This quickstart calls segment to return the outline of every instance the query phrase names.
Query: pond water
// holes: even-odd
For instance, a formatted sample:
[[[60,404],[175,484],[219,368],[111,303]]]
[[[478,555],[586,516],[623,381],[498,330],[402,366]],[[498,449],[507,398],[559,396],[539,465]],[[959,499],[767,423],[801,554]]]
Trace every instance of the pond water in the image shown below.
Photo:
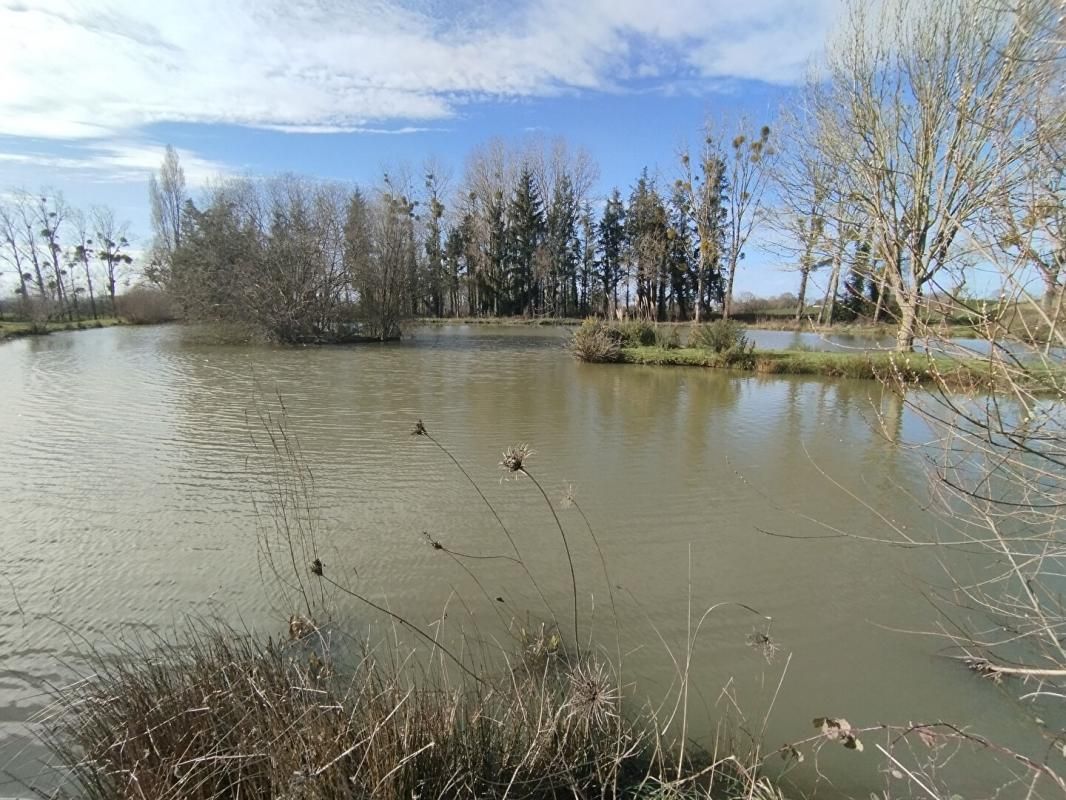
[[[945,719],[1024,744],[1021,713],[1000,689],[939,655],[941,640],[887,629],[929,630],[935,619],[920,590],[937,575],[930,552],[828,537],[805,541],[769,535],[824,536],[828,527],[890,537],[886,521],[928,538],[939,523],[921,504],[927,479],[919,462],[892,441],[920,440],[924,429],[872,382],[744,375],[718,371],[575,363],[562,349],[563,329],[484,326],[424,328],[400,344],[315,349],[211,345],[179,326],[105,329],[21,340],[0,346],[0,772],[0,796],[17,794],[19,780],[33,780],[45,755],[26,728],[43,707],[48,684],[67,680],[81,640],[100,643],[144,626],[167,633],[193,615],[215,615],[278,634],[291,612],[265,591],[257,564],[257,498],[264,489],[258,413],[287,408],[287,426],[314,475],[320,534],[327,556],[363,593],[428,626],[448,604],[450,617],[491,627],[497,618],[469,577],[425,543],[423,530],[461,552],[489,554],[508,551],[495,522],[445,455],[409,432],[417,418],[468,468],[516,537],[526,563],[563,621],[568,617],[570,576],[551,515],[530,480],[500,482],[500,452],[521,441],[536,449],[527,466],[554,498],[572,486],[603,547],[618,610],[612,621],[601,563],[575,512],[559,510],[574,549],[583,616],[594,638],[613,649],[617,630],[625,644],[627,672],[648,697],[668,690],[674,673],[664,644],[683,652],[689,615],[724,601],[747,604],[773,619],[772,636],[782,649],[769,661],[746,642],[762,618],[732,606],[708,616],[692,654],[693,733],[706,732],[727,708],[725,686],[757,731],[787,663],[781,690],[765,725],[769,747],[808,737],[814,716],[845,716],[855,724]],[[866,797],[885,786],[876,754],[825,750],[820,766],[836,784],[819,791]],[[515,615],[543,616],[543,604],[515,570],[477,565],[479,581]],[[817,783],[809,763],[794,774],[804,789]],[[790,347],[761,331],[759,345]]]

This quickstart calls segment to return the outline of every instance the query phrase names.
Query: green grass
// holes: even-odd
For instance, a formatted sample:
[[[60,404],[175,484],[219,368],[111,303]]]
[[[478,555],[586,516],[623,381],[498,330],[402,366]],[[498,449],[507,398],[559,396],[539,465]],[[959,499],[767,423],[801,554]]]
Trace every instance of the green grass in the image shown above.
[[[83,319],[79,321],[50,321],[36,326],[31,322],[20,320],[0,320],[0,340],[32,335],[44,335],[55,332],[93,329],[127,324],[123,319],[112,316],[103,316],[96,319]]]
[[[997,382],[987,362],[980,359],[956,359],[944,357],[930,357],[919,353],[867,352],[761,351],[738,357],[697,348],[666,349],[659,347],[631,347],[621,349],[618,361],[622,363],[664,366],[684,366],[740,370],[762,374],[787,375],[812,375],[839,378],[878,380],[890,377],[913,383],[940,383],[953,388],[993,388]],[[1037,391],[1061,393],[1066,371],[1054,372],[1045,368],[1034,368],[1024,375],[1012,374],[1011,379],[1020,382]]]

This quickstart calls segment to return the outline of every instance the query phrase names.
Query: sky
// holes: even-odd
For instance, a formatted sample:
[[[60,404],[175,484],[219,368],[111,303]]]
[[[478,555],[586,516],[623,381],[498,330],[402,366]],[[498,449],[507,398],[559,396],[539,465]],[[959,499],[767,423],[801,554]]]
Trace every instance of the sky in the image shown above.
[[[14,188],[59,190],[75,206],[109,205],[130,224],[134,246],[150,239],[147,184],[168,143],[177,148],[192,192],[216,175],[292,172],[369,184],[397,163],[416,167],[431,155],[460,177],[466,153],[489,138],[563,137],[592,154],[601,169],[596,194],[630,186],[645,165],[668,180],[676,176],[678,147],[698,138],[707,118],[748,116],[755,124],[770,122],[791,101],[841,12],[841,0],[457,0],[90,0],[0,0],[0,193]],[[737,290],[766,295],[795,290],[796,277],[778,255],[751,251],[737,280]]]

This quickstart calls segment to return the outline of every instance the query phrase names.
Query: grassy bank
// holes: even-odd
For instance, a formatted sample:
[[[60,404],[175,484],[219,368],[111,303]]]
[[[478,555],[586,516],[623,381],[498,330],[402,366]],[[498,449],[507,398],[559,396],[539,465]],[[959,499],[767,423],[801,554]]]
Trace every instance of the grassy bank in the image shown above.
[[[1012,391],[1021,388],[1037,393],[1060,395],[1066,376],[1066,371],[1040,366],[1026,367],[983,359],[885,351],[856,351],[756,350],[743,327],[734,321],[719,321],[689,330],[687,343],[682,347],[680,330],[675,326],[634,322],[615,324],[589,321],[572,334],[569,348],[577,359],[592,363],[621,363],[663,366],[682,366],[738,370],[762,374],[818,376],[889,381],[899,384],[933,384],[952,389],[997,389],[1000,385]]]
[[[861,335],[873,337],[894,336],[896,328],[895,323],[866,321],[840,322],[829,325],[817,325],[812,318],[805,317],[798,321],[791,316],[779,316],[760,314],[734,314],[733,319],[752,329],[797,332],[810,332]],[[577,327],[584,323],[585,318],[559,317],[488,317],[433,317],[416,319],[416,324],[431,325],[491,325],[514,326],[554,326]],[[928,323],[939,330],[945,330],[956,336],[969,336],[973,334],[973,326],[961,323],[939,323]],[[709,325],[718,321],[718,317],[711,317],[703,322],[681,321],[652,323],[659,326],[672,326],[684,329]]]
[[[581,318],[529,317],[491,317],[450,317],[440,318],[436,317],[422,318],[415,320],[415,324],[430,325],[493,325],[516,326],[579,326],[585,321]]]
[[[0,320],[0,341],[26,336],[45,335],[55,332],[94,329],[128,324],[124,319],[113,316],[95,318],[76,321],[52,321],[41,323],[22,321]]]
[[[954,382],[969,384],[988,379],[988,368],[981,362],[966,364],[944,358],[931,358],[917,354],[901,355],[889,352],[823,352],[778,350],[754,351],[741,357],[725,352],[718,353],[700,348],[681,348],[671,349],[655,346],[621,348],[618,363],[666,366],[690,366],[739,370],[764,374],[795,375],[812,375],[861,379],[879,379],[895,371],[909,381],[922,383],[947,378]]]

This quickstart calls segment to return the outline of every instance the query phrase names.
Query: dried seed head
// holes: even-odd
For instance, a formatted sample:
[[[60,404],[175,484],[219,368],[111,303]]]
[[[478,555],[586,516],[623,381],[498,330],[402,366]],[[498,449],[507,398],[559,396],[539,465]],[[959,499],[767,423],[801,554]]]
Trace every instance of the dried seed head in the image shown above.
[[[422,420],[420,418],[416,423],[413,430],[412,429],[411,435],[420,436],[428,436],[428,432],[424,425]]]
[[[517,474],[524,470],[524,462],[533,455],[535,451],[530,448],[528,444],[519,444],[519,445],[508,447],[503,453],[502,459],[498,465],[507,472]]]
[[[569,483],[561,499],[561,505],[563,509],[568,509],[574,506],[576,502],[576,491],[573,485]]]
[[[316,632],[318,628],[313,621],[302,615],[295,614],[290,616],[289,621],[289,632],[290,640],[300,640]]]
[[[569,675],[569,690],[566,702],[569,717],[577,719],[589,728],[603,729],[609,720],[617,717],[617,706],[621,696],[607,669],[598,662],[578,664]]]
[[[757,630],[753,630],[746,638],[747,645],[760,652],[767,662],[771,664],[781,647],[765,632]]]
[[[319,558],[315,558],[311,564],[311,571],[314,575],[319,576],[323,576],[323,563]]]

